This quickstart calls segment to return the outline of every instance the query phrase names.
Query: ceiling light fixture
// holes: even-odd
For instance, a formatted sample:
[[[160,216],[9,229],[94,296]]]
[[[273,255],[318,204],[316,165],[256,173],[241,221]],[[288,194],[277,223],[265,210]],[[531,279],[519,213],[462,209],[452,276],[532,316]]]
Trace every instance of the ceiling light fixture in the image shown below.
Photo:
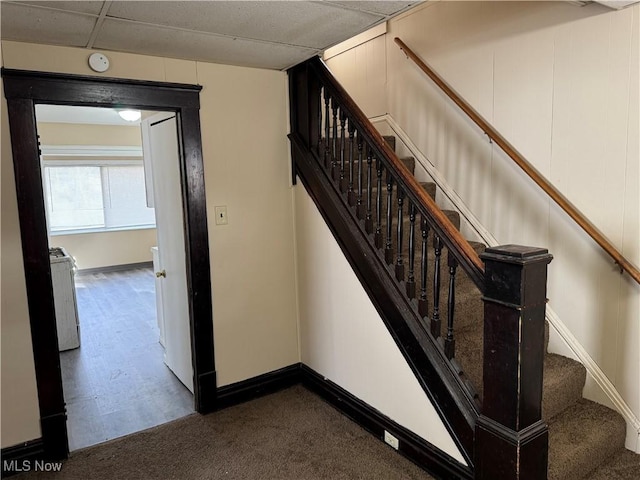
[[[125,110],[118,110],[118,113],[121,118],[125,120],[130,122],[134,122],[140,120],[141,116],[141,112],[137,110],[127,109],[123,109]]]

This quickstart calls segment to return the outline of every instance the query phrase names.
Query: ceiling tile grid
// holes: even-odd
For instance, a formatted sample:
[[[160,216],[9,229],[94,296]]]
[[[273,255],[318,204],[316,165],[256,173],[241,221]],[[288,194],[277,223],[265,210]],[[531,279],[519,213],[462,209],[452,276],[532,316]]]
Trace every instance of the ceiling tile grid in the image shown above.
[[[276,69],[284,69],[322,52],[327,48],[362,32],[420,2],[382,1],[275,1],[0,1],[1,39],[27,42],[113,50],[141,54]]]
[[[47,44],[61,45],[79,47],[84,47],[95,25],[96,17],[72,12],[34,7],[27,5],[18,5],[2,2],[0,14],[1,18],[1,28],[2,38],[18,41],[32,41],[36,38],[45,38]]]
[[[215,8],[211,8],[210,2],[165,2],[161,9],[154,8],[154,2],[143,1],[129,2],[112,2],[107,15],[151,24],[178,27],[184,29],[286,44],[321,49],[336,36],[349,29],[364,29],[384,19],[382,15],[344,9],[328,3],[318,3],[297,1],[246,1],[216,2]]]
[[[283,69],[300,62],[316,54],[316,50],[287,45],[257,41],[186,30],[172,30],[170,35],[167,35],[167,29],[154,25],[135,23],[133,29],[130,21],[107,18],[94,45],[94,49],[103,49],[134,53],[143,52],[148,55],[195,60],[204,60],[213,63],[219,63],[260,68]]]

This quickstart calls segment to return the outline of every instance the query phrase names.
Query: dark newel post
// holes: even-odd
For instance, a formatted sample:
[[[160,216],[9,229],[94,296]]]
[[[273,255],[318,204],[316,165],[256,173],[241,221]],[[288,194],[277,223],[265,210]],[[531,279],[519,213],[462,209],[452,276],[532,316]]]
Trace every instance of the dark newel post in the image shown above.
[[[541,480],[547,478],[548,444],[548,428],[541,419],[547,267],[552,258],[546,249],[513,245],[508,245],[487,249],[481,256],[485,263],[484,356],[484,394],[482,412],[476,424],[475,450],[477,479],[492,480],[496,479]]]

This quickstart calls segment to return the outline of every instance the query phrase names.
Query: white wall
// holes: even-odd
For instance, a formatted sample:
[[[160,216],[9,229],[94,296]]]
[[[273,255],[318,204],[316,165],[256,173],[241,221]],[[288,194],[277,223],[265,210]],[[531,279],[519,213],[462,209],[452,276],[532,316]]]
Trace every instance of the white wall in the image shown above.
[[[442,95],[392,41],[396,35],[432,66],[586,215],[634,263],[640,266],[639,82],[640,4],[617,12],[595,4],[580,8],[565,2],[429,2],[389,22],[384,47],[365,44],[327,61],[330,67],[371,117],[388,112],[446,178],[481,222],[501,243],[518,243],[548,247],[555,258],[550,266],[549,291],[550,305],[593,368],[605,373],[602,382],[610,381],[632,413],[640,418],[640,287],[618,272],[610,259],[549,200]],[[584,395],[611,405],[609,400],[590,377]],[[573,355],[556,332],[552,332],[551,350]],[[361,60],[374,47],[386,59],[367,61],[363,71]],[[634,439],[628,439],[627,447],[639,448],[637,425]],[[373,98],[384,98],[384,108]],[[375,79],[387,78],[383,87]]]
[[[302,362],[335,383],[463,463],[464,460],[425,393],[402,355],[316,207],[300,182],[295,192],[295,211],[301,358]]]
[[[52,247],[63,247],[69,255],[74,257],[78,269],[87,269],[139,263],[152,261],[151,248],[157,244],[156,228],[125,230],[115,231],[51,236],[48,243]]]
[[[198,84],[204,86],[201,95],[201,120],[210,245],[216,363],[219,387],[299,362],[297,327],[293,242],[293,205],[289,171],[287,129],[287,81],[285,73],[188,61],[110,52],[111,68],[104,76],[125,78]],[[2,304],[2,448],[39,437],[37,401],[18,225],[5,100],[2,96]],[[87,66],[88,50],[2,41],[3,66],[10,68],[94,75]],[[213,217],[214,205],[228,205],[229,225],[216,226]]]

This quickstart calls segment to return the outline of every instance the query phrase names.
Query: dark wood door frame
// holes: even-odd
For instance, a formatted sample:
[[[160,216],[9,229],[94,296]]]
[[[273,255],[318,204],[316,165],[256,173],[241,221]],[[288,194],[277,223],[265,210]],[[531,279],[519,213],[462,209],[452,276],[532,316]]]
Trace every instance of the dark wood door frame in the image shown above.
[[[110,107],[123,107],[176,112],[181,155],[180,168],[183,204],[188,296],[194,376],[194,398],[196,412],[205,413],[214,410],[216,401],[216,375],[214,355],[210,271],[204,177],[199,111],[200,86],[2,69],[5,96],[7,100],[13,157],[30,324],[33,347],[44,454],[47,458],[60,459],[68,456],[68,441],[52,287],[35,111],[35,104],[47,104]]]

